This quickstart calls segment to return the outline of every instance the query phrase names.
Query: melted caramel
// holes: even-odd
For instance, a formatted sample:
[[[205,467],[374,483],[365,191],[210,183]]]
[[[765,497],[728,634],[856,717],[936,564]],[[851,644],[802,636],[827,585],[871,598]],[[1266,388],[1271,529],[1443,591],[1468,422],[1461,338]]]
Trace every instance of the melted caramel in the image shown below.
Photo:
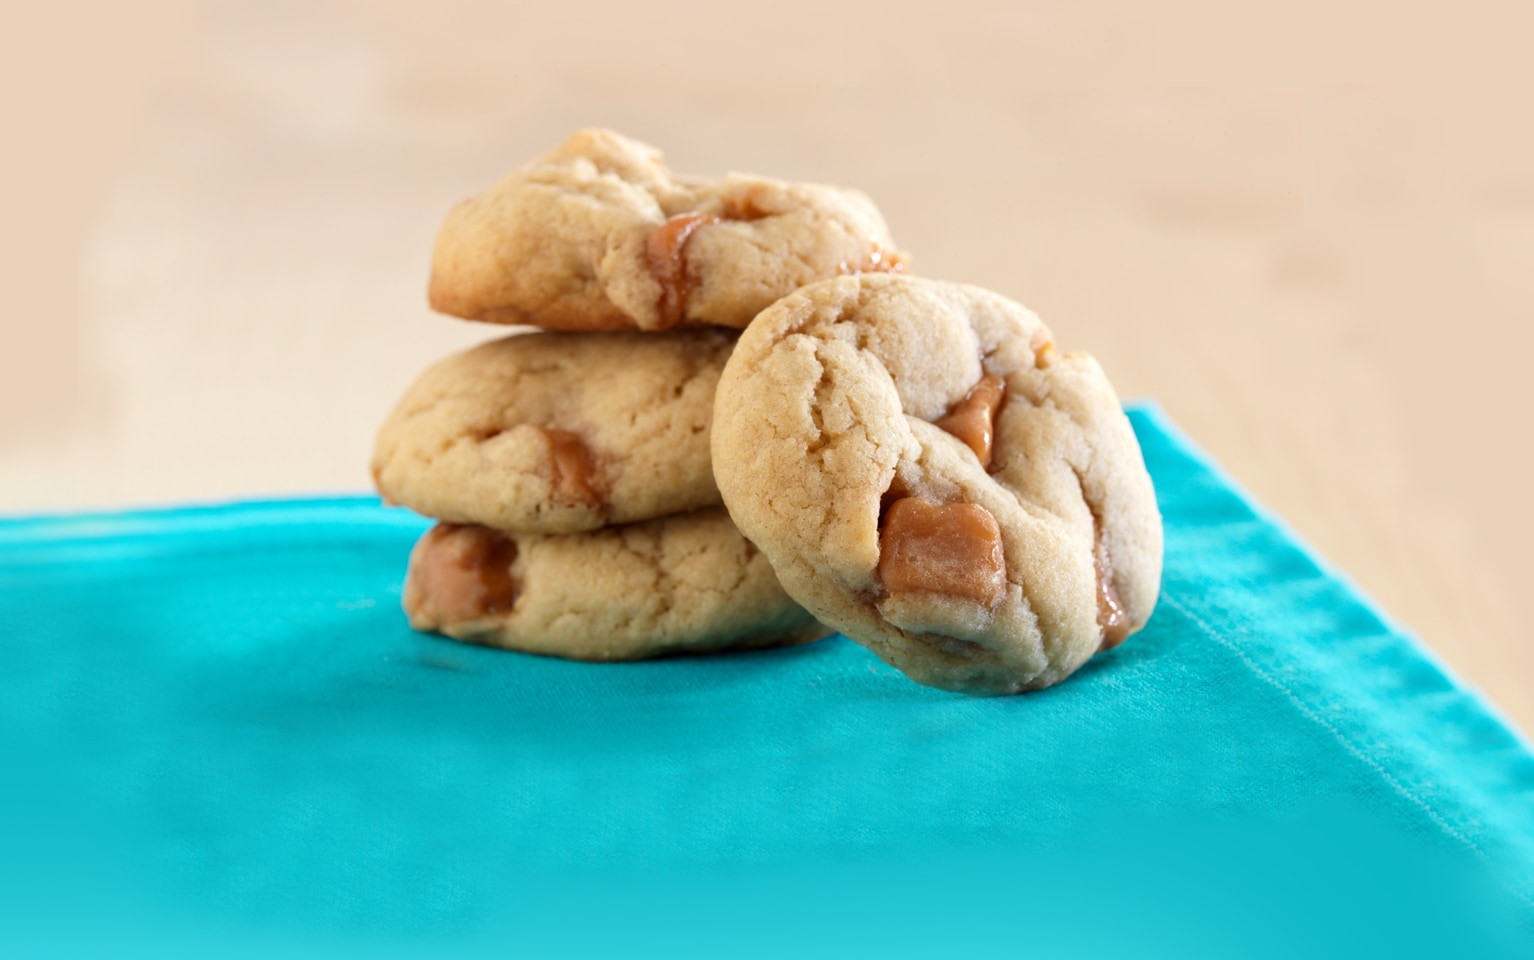
[[[989,467],[992,457],[995,416],[1005,398],[1005,384],[999,376],[987,373],[936,425],[958,438],[973,450],[983,467]]]
[[[514,607],[519,587],[510,570],[518,554],[515,542],[503,534],[482,526],[441,523],[425,535],[418,544],[412,559],[405,599],[407,609],[429,608],[441,623],[466,622],[509,611]]]
[[[935,593],[966,598],[992,607],[1002,598],[1006,585],[1005,564],[999,527],[992,514],[972,502],[938,506],[909,497],[895,500],[886,511],[880,532],[879,578],[889,593]]]
[[[684,319],[686,304],[695,284],[688,270],[685,254],[685,247],[689,239],[699,228],[721,222],[719,217],[698,213],[689,213],[672,217],[650,232],[646,242],[646,252],[649,268],[661,287],[661,294],[657,304],[662,326],[672,326]]]
[[[549,444],[553,471],[553,484],[555,492],[565,500],[580,502],[597,502],[602,499],[593,482],[595,467],[594,459],[589,449],[579,435],[570,431],[544,428],[543,432]]]
[[[1103,637],[1100,650],[1108,650],[1114,648],[1126,639],[1130,631],[1130,620],[1112,582],[1112,567],[1100,521],[1094,516],[1094,563],[1096,574],[1097,622],[1102,629]]]

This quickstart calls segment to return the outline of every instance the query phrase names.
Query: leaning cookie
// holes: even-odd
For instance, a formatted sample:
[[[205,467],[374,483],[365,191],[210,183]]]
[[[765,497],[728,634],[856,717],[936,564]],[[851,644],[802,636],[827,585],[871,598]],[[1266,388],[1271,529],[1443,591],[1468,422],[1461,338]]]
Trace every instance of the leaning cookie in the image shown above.
[[[787,592],[817,616],[923,684],[974,693],[1009,693],[1052,685],[1147,622],[1159,591],[1162,533],[1153,490],[1132,430],[1098,364],[1087,354],[1056,352],[1047,329],[1032,313],[1003,297],[977,288],[904,277],[869,276],[830,280],[795,292],[761,314],[741,338],[720,382],[712,444],[715,476],[733,520],[770,560]]]
[[[471,642],[527,652],[596,661],[639,659],[673,653],[753,648],[810,641],[829,632],[784,593],[765,558],[739,534],[721,507],[637,524],[572,535],[508,534],[480,526],[437,525],[420,540],[412,554],[403,603],[413,627]]]
[[[758,311],[803,284],[839,274],[900,269],[904,263],[878,210],[863,193],[831,186],[787,183],[738,173],[713,181],[672,176],[656,149],[607,130],[583,130],[546,155],[512,173],[489,190],[454,207],[440,229],[433,257],[428,299],[435,310],[463,318],[571,330],[661,329],[685,323],[744,328]]]
[[[372,466],[378,489],[388,499],[436,519],[528,532],[567,533],[641,520],[718,504],[719,496],[710,470],[708,436],[715,387],[735,338],[727,331],[683,330],[659,334],[532,333],[495,340],[436,363],[409,390],[378,434]]]

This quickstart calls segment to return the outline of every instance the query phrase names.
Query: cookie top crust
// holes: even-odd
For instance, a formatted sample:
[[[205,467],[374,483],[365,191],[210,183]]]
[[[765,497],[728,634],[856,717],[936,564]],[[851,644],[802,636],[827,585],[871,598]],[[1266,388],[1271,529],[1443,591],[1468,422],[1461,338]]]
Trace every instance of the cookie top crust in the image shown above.
[[[413,552],[402,601],[413,627],[476,643],[579,660],[630,660],[677,653],[749,648],[809,641],[829,633],[783,591],[766,559],[737,531],[721,507],[573,535],[509,534],[479,526],[439,525],[423,536]]]
[[[385,498],[437,519],[525,532],[569,533],[643,520],[720,503],[710,466],[708,438],[715,387],[736,337],[729,331],[699,329],[653,334],[528,333],[495,340],[437,362],[412,385],[378,433],[372,465],[376,485]]]
[[[1163,535],[1151,482],[1127,418],[1099,364],[1085,353],[1060,353],[1043,323],[1023,306],[979,288],[908,277],[866,275],[827,280],[797,291],[763,312],[742,336],[719,382],[712,446],[716,479],[733,520],[771,561],[788,593],[821,619],[922,683],[970,693],[1010,693],[1052,685],[1147,622],[1158,595]]]
[[[801,285],[840,274],[903,269],[906,258],[896,248],[879,211],[863,193],[834,186],[792,183],[735,173],[718,180],[673,176],[657,149],[606,129],[581,130],[549,153],[511,173],[492,188],[453,207],[437,234],[428,297],[433,310],[468,319],[567,330],[658,330],[684,324],[744,328],[759,311]]]

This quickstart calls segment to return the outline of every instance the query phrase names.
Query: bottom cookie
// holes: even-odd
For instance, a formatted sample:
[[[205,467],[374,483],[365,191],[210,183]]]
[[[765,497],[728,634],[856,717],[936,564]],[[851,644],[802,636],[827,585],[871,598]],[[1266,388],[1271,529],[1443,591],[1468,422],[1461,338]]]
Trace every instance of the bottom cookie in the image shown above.
[[[561,535],[507,533],[480,526],[441,523],[422,537],[412,553],[403,604],[412,627],[465,641],[521,651],[591,661],[631,660],[677,653],[752,648],[806,642],[830,633],[785,594],[765,558],[739,533],[722,507],[581,533]]]

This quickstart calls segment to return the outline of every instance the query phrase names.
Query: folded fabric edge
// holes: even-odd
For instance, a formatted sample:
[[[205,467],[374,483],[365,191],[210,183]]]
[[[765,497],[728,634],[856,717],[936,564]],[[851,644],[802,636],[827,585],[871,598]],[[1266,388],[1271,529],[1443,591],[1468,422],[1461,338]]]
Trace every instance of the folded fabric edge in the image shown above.
[[[1534,753],[1520,731],[1480,692],[1467,684],[1418,638],[1387,614],[1348,576],[1320,556],[1288,523],[1268,510],[1174,424],[1158,406],[1142,404],[1129,412],[1140,432],[1154,435],[1216,482],[1259,523],[1269,528],[1323,580],[1380,626],[1390,646],[1381,651],[1379,634],[1344,636],[1328,652],[1370,674],[1395,673],[1405,694],[1382,699],[1372,694],[1375,711],[1364,716],[1333,716],[1314,692],[1337,687],[1337,677],[1321,670],[1286,679],[1222,636],[1200,613],[1210,613],[1198,597],[1163,596],[1163,603],[1246,662],[1252,675],[1292,699],[1300,712],[1422,810],[1441,829],[1481,858],[1511,869],[1509,888],[1525,905],[1534,906],[1529,890],[1534,888]],[[1389,771],[1371,752],[1371,723],[1387,729],[1393,720],[1397,728],[1421,731],[1420,741],[1401,745],[1396,763],[1414,755],[1415,783],[1404,770]],[[1475,740],[1475,750],[1456,752],[1442,741]],[[1440,781],[1436,774],[1447,774],[1453,785]],[[1301,577],[1280,586],[1301,586]],[[1491,854],[1483,843],[1489,840],[1497,850]],[[1451,729],[1461,737],[1443,735]]]
[[[1327,560],[1281,516],[1271,511],[1182,430],[1157,403],[1147,401],[1134,404],[1126,410],[1132,419],[1142,419],[1170,441],[1181,452],[1196,462],[1246,507],[1258,519],[1274,528],[1295,550],[1324,575],[1342,587],[1350,598],[1442,676],[1448,685],[1469,696],[1527,752],[1534,754],[1534,744],[1498,707],[1462,678],[1430,647],[1379,605],[1350,575]]]

